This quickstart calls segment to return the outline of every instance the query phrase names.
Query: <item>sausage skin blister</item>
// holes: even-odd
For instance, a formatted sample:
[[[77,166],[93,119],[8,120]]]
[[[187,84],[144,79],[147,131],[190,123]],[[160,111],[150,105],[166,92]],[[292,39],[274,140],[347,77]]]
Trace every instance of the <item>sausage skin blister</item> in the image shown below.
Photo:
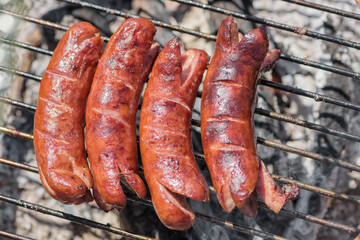
[[[84,143],[84,130],[85,104],[97,64],[102,52],[103,44],[99,30],[87,22],[81,22],[72,26],[64,35],[58,45],[42,78],[35,117],[34,130],[34,144],[38,167],[42,183],[50,195],[61,202],[68,204],[79,204],[85,201],[91,201],[92,197],[90,192],[93,182],[86,158]]]
[[[110,39],[104,53],[99,62],[89,96],[86,112],[86,141],[88,154],[94,181],[94,197],[100,208],[107,211],[113,208],[122,209],[126,204],[126,198],[121,185],[121,181],[143,199],[146,195],[146,189],[144,183],[138,175],[138,165],[136,133],[136,114],[142,89],[151,69],[153,63],[159,51],[159,44],[153,43],[156,30],[152,22],[144,18],[132,18],[124,21]]]
[[[193,49],[187,51],[181,56],[181,46],[177,39],[173,39],[165,45],[155,62],[145,93],[141,111],[140,130],[140,144],[141,154],[146,180],[148,184],[155,209],[161,221],[169,228],[176,230],[184,230],[190,227],[195,220],[195,216],[185,198],[189,198],[199,201],[209,201],[208,187],[195,161],[191,141],[191,121],[192,111],[198,88],[208,61],[208,56],[204,51]]]

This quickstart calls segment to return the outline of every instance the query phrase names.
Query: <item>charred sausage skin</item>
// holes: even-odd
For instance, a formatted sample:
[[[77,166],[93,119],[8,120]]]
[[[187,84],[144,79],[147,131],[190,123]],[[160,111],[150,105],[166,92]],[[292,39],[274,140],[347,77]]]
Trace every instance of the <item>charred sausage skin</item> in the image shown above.
[[[167,227],[177,230],[185,230],[193,224],[195,216],[188,205],[185,197],[200,201],[209,201],[208,187],[195,161],[191,141],[191,115],[197,92],[200,83],[208,61],[208,56],[204,51],[193,49],[187,51],[181,56],[181,46],[177,39],[172,39],[165,46],[155,62],[145,93],[141,111],[140,130],[140,144],[141,154],[145,175],[151,194],[155,209],[160,219]]]
[[[256,100],[256,88],[261,65],[268,51],[268,38],[265,28],[256,29],[249,32],[239,41],[238,28],[231,15],[224,20],[219,29],[218,33],[215,53],[208,68],[203,90],[201,106],[201,126],[202,140],[206,162],[210,171],[212,181],[220,203],[225,210],[229,212],[236,206],[241,209],[254,190],[258,179],[259,165],[254,132],[253,118]]]
[[[146,189],[144,183],[138,175],[138,165],[136,131],[136,116],[141,92],[159,50],[159,45],[153,41],[156,30],[153,23],[149,20],[144,18],[132,18],[124,21],[112,36],[99,62],[89,96],[86,112],[86,140],[90,165],[94,180],[94,197],[100,208],[107,211],[113,208],[122,209],[126,204],[126,198],[121,185],[121,180],[140,197],[146,197]]]
[[[34,126],[34,144],[38,167],[42,183],[50,195],[61,202],[68,204],[74,203],[79,204],[83,202],[92,200],[90,189],[93,183],[86,157],[84,143],[84,128],[85,104],[97,64],[102,52],[103,42],[98,29],[86,22],[81,22],[72,26],[64,35],[57,46],[41,81]]]

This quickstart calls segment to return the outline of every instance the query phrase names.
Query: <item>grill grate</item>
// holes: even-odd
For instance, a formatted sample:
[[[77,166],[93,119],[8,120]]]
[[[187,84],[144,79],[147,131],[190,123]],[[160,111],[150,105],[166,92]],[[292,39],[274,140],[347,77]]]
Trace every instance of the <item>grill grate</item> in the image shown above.
[[[352,234],[360,234],[360,229],[331,221],[323,219],[310,215],[296,211],[288,210],[284,208],[280,212],[279,214],[286,215],[290,217],[302,219],[306,221],[319,224]],[[234,223],[216,218],[211,217],[195,212],[196,217],[200,220],[212,223],[237,231],[251,235],[260,237],[264,237],[272,239],[286,239],[279,236],[254,229],[245,227]],[[38,173],[37,168],[26,164],[17,163],[6,159],[0,158],[0,163],[15,167],[36,173]],[[4,200],[10,203],[15,203],[19,206],[25,207],[29,206],[30,209],[37,210],[32,204],[24,201],[5,196],[0,194],[0,200],[6,199]],[[148,206],[152,206],[150,199],[140,199],[136,197],[127,197],[128,200],[141,204]],[[271,211],[266,206],[266,205],[260,202],[259,207],[266,210]],[[16,201],[21,201],[30,205],[22,204],[17,204]],[[332,191],[327,191],[330,192],[329,196],[332,195],[336,198],[336,194],[331,194]],[[276,175],[273,174],[272,177],[276,180],[278,180]],[[90,226],[89,224],[85,224],[81,222],[75,221],[75,222]],[[54,215],[47,212],[39,211],[46,214]],[[297,182],[299,185],[299,187],[303,187],[301,183]],[[210,186],[210,192],[215,190]],[[290,179],[288,183],[293,182]],[[108,231],[106,228],[102,230]],[[57,216],[63,218],[65,217],[59,216]],[[121,235],[121,233],[117,233]],[[52,210],[52,209],[46,208]]]
[[[148,237],[130,233],[114,227],[106,225],[32,203],[0,194],[0,200],[36,211],[65,219],[91,227],[100,229],[134,239],[153,239]],[[261,108],[256,108],[256,114],[287,122],[356,142],[360,142],[360,136],[331,129],[321,125],[298,119],[298,118],[266,110]],[[337,166],[360,172],[360,166],[342,160],[324,156],[320,154],[288,146],[258,137],[257,142],[265,146],[278,149],[314,159],[326,163],[331,163]],[[230,14],[235,17],[287,31],[297,33],[300,28],[225,9],[187,0],[171,0],[181,3],[228,15]],[[262,85],[299,95],[353,110],[360,111],[360,105],[351,102],[339,100],[331,97],[285,85],[278,83],[262,80]],[[302,219],[306,221],[319,224],[355,235],[360,234],[360,228],[349,226],[296,211],[283,209],[279,214]],[[197,219],[215,224],[250,235],[270,239],[286,239],[264,231],[243,226],[227,221],[196,213]],[[360,205],[360,198],[309,185],[298,181],[272,174],[273,179],[282,183],[297,183],[300,188],[314,192],[343,201],[349,201]],[[281,53],[281,59],[338,74],[360,80],[360,74],[351,71]],[[360,43],[354,42],[308,30],[307,29],[304,35],[360,50]],[[189,29],[157,20],[151,19],[157,26],[211,40],[216,40],[216,36]],[[126,18],[139,16],[125,12],[103,7],[93,4],[71,0],[58,0],[65,2],[93,9]],[[355,19],[360,19],[360,15],[299,0],[282,0],[288,2],[295,3]],[[65,31],[70,27],[0,9],[0,13],[8,14],[44,26]],[[0,38],[0,42],[48,55],[52,55],[52,51],[45,50],[28,44],[7,39]],[[35,75],[14,69],[0,66],[1,71],[37,81],[41,81],[41,76]],[[37,168],[32,166],[0,158],[0,163],[35,173],[38,173]],[[36,107],[10,98],[0,97],[0,101],[6,103],[29,110],[34,111]],[[33,140],[33,135],[4,127],[0,127],[0,131],[13,136]],[[150,199],[139,199],[135,197],[128,197],[128,200],[144,205],[152,206]],[[25,237],[0,231],[0,235],[15,239],[31,239]],[[204,160],[203,154],[195,152],[197,160]],[[191,125],[200,126],[200,121],[193,120]],[[260,203],[260,208],[270,211],[264,204]],[[110,38],[103,37],[106,42]],[[201,91],[197,95],[201,97]],[[211,191],[215,190],[210,186]]]

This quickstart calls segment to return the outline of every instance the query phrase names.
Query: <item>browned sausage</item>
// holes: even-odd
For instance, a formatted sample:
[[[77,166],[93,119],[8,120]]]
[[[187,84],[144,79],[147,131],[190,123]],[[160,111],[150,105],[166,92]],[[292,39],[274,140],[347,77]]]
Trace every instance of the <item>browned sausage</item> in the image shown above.
[[[225,210],[229,212],[236,206],[241,209],[254,190],[258,179],[259,165],[255,139],[253,117],[256,99],[256,88],[261,65],[268,51],[268,38],[265,28],[256,29],[249,32],[239,41],[237,26],[232,17],[230,16],[224,20],[219,29],[217,39],[216,49],[208,69],[204,84],[201,107],[201,130],[205,159],[211,174],[212,181],[220,203]]]
[[[187,51],[181,56],[180,44],[177,39],[173,39],[167,43],[155,62],[145,93],[141,111],[140,130],[140,144],[141,154],[145,175],[151,194],[155,209],[161,221],[169,228],[177,230],[185,230],[193,224],[195,217],[188,204],[185,197],[200,201],[209,201],[208,187],[198,168],[194,158],[191,142],[191,116],[198,88],[208,61],[208,56],[204,51],[193,49]]]
[[[149,20],[144,18],[132,18],[124,21],[110,39],[104,53],[99,62],[89,96],[86,112],[86,141],[88,154],[94,181],[94,197],[100,208],[107,211],[113,208],[122,209],[126,204],[126,198],[121,185],[121,181],[140,197],[146,197],[146,189],[144,183],[138,175],[138,165],[136,131],[136,114],[143,85],[147,78],[159,50],[159,44],[152,42],[156,31],[153,23]]]
[[[264,201],[267,206],[273,211],[277,213],[279,212],[288,199],[292,199],[296,198],[299,192],[298,186],[295,183],[286,185],[281,188],[277,185],[275,183],[270,174],[267,170],[264,163],[260,160],[260,165],[259,176],[258,181],[256,187],[256,191],[259,195]]]
[[[83,202],[93,200],[90,191],[93,182],[86,158],[84,144],[84,126],[85,104],[98,60],[102,54],[103,43],[98,29],[86,22],[81,22],[72,26],[61,39],[42,78],[35,117],[34,132],[34,143],[36,156],[41,180],[44,186],[51,196],[64,203],[72,203],[79,204]]]

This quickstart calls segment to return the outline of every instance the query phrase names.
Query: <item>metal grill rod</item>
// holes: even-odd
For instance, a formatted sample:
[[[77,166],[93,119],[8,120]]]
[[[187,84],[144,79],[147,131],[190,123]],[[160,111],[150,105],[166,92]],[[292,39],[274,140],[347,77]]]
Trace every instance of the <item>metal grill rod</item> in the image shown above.
[[[360,142],[360,136],[328,128],[319,124],[314,123],[291,116],[279,113],[274,112],[264,109],[260,108],[256,108],[254,112],[260,115],[283,121],[310,129],[333,135],[339,137],[353,141]]]
[[[316,153],[293,147],[283,144],[267,140],[260,137],[257,137],[257,143],[265,146],[277,149],[296,154],[316,160],[321,162],[333,164],[347,169],[357,171],[359,170],[359,166],[342,160],[326,156]]]
[[[314,61],[308,60],[293,56],[282,53],[281,52],[280,59],[287,61],[296,63],[315,68],[345,76],[360,80],[360,73],[356,73],[352,71],[347,70],[332,66],[321,63]],[[51,22],[44,20],[31,17],[11,12],[6,10],[0,9],[0,13],[3,13],[11,15],[18,18],[44,26],[64,31],[66,31],[69,27]],[[105,37],[101,37],[106,41],[109,41],[109,38]],[[214,39],[215,41],[216,35],[212,35],[215,37]],[[16,46],[16,43],[14,43],[14,46]],[[11,41],[13,40],[9,40],[7,41]]]
[[[6,238],[18,240],[36,240],[32,238],[31,238],[16,234],[13,234],[8,232],[2,231],[0,229],[0,236],[2,236]]]
[[[206,4],[190,0],[168,0],[181,3],[208,10],[227,15],[231,15],[235,17],[271,27],[277,28],[283,30],[290,32],[295,33],[299,32],[299,30],[306,30],[304,34],[299,35],[305,35],[316,39],[320,39],[326,41],[353,48],[360,50],[360,43],[346,40],[317,32],[309,30],[305,28],[301,28],[281,23],[276,22],[269,20],[242,13],[218,7],[216,7]],[[79,5],[87,7],[92,4],[82,4],[85,2],[78,2],[74,0],[57,0],[72,3]]]
[[[338,74],[343,76],[350,77],[355,79],[360,80],[360,73],[355,73],[355,72],[336,67],[328,65],[314,61],[308,60],[290,55],[282,53],[280,55],[280,59],[291,62],[304,65],[307,66],[320,69],[326,71]]]
[[[2,13],[7,14],[20,19],[24,20],[44,26],[54,29],[63,31],[67,31],[70,27],[66,26],[61,24],[55,23],[37,18],[16,13],[7,10],[1,9],[0,8],[0,13]],[[106,42],[108,42],[110,38],[102,36],[100,37]]]
[[[328,103],[346,108],[352,109],[353,110],[360,111],[360,105],[358,104],[347,101],[340,100],[335,98],[329,97],[325,95],[316,93],[314,92],[304,90],[299,88],[270,81],[263,79],[261,79],[260,84],[266,86],[288,92],[314,99],[316,101],[318,101]]]
[[[329,190],[318,187],[303,183],[299,181],[283,177],[280,176],[275,174],[271,174],[271,175],[276,181],[287,184],[288,183],[296,183],[299,187],[303,189],[321,194],[325,196],[341,200],[348,201],[355,203],[360,205],[360,197],[353,196],[345,194],[339,193]],[[24,138],[29,140],[33,140],[33,135],[14,130],[8,128],[2,127],[0,131],[13,136],[18,137]],[[194,152],[195,158],[202,161],[206,161],[205,160],[204,154],[198,152]],[[273,144],[277,144],[276,143],[266,140],[262,139],[265,141],[269,142]],[[357,167],[357,171],[359,171],[359,167]],[[137,139],[139,141],[138,136]],[[140,169],[142,169],[141,166]]]
[[[42,78],[43,77],[39,76],[24,72],[19,70],[7,68],[7,67],[0,65],[0,71],[6,72],[7,73],[12,74],[26,78],[40,82]]]
[[[283,208],[279,213],[280,214],[295,218],[299,218],[303,220],[339,230],[344,231],[350,234],[356,234],[360,233],[360,229],[332,221],[323,219],[310,215],[292,210],[288,210]],[[265,237],[261,231],[255,233],[252,231],[256,229],[250,229],[231,222],[212,217],[207,216],[199,213],[195,213],[196,217],[204,221],[220,225],[233,230],[245,233],[249,233],[250,235],[254,235],[259,234],[260,237]],[[37,168],[29,165],[18,163],[6,159],[0,158],[0,163],[2,163],[14,167],[20,168],[27,171],[29,167],[31,172],[38,173]],[[135,196],[127,197],[127,200],[138,203],[148,206],[153,207],[150,199],[141,199]],[[259,202],[259,207],[273,213],[263,202]],[[210,191],[215,192],[214,188],[211,186],[209,186]],[[279,238],[269,238],[272,239],[282,239],[281,237]],[[279,236],[273,235],[277,237]]]
[[[0,96],[0,102],[2,102],[16,106],[24,109],[34,111],[36,110],[36,106],[31,105],[23,102],[17,101],[16,100],[5,97]]]
[[[332,221],[319,218],[312,215],[306,214],[301,212],[288,210],[283,208],[279,213],[280,214],[295,218],[297,218],[310,222],[322,225],[327,227],[336,229],[342,231],[344,231],[352,235],[356,235],[360,233],[360,229],[359,228],[350,226]],[[268,208],[267,208],[265,204],[261,202],[259,202],[259,207],[269,212],[273,212]]]
[[[360,20],[360,15],[352,12],[346,11],[339,9],[334,8],[319,4],[309,2],[301,0],[281,0],[283,1],[296,4],[307,7],[320,10],[323,11],[339,15],[343,17],[351,18],[356,20]]]
[[[11,129],[4,127],[0,126],[0,132],[7,133],[5,134],[11,135],[16,137],[25,138],[23,139],[33,140],[33,135],[16,130],[12,129]]]
[[[4,38],[0,37],[0,41],[1,43],[5,43],[9,45],[22,48],[33,51],[39,53],[40,53],[51,56],[53,55],[53,51],[46,50],[41,48],[37,47],[24,43],[13,40],[11,40]]]

